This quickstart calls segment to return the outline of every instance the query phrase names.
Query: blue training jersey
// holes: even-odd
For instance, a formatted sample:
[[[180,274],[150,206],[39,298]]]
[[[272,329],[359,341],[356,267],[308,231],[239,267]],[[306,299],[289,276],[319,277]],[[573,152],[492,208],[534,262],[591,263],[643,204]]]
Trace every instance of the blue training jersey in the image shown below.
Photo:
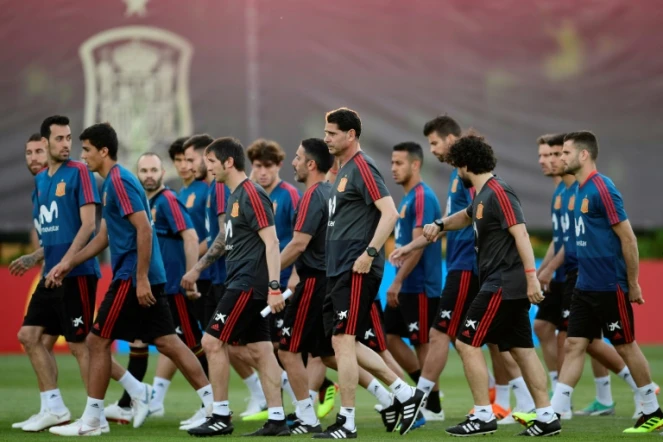
[[[209,188],[206,207],[206,218],[205,222],[206,226],[207,234],[206,238],[208,247],[210,247],[216,238],[220,231],[218,217],[222,214],[226,214],[227,203],[230,192],[228,188],[225,184],[213,181]],[[220,284],[224,284],[227,277],[225,261],[225,254],[209,266],[212,283],[216,285]]]
[[[560,223],[562,227],[563,242],[564,248],[564,270],[565,274],[573,271],[577,271],[578,268],[575,229],[575,219],[574,210],[578,185],[577,180],[562,192],[562,217]]]
[[[294,186],[284,181],[280,181],[271,192],[269,196],[273,206],[276,232],[279,240],[280,251],[282,251],[292,239],[295,220],[295,213],[297,205],[301,196],[301,192]],[[282,269],[280,276],[280,283],[282,287],[286,287],[292,272],[292,266]]]
[[[181,188],[178,195],[178,199],[183,203],[187,210],[192,222],[198,236],[199,242],[205,241],[208,235],[206,224],[206,204],[210,186],[205,180],[195,180],[188,186]],[[199,280],[211,280],[211,274],[209,267],[201,272]]]
[[[553,241],[553,247],[555,256],[559,251],[563,244],[563,230],[561,225],[563,204],[562,201],[562,193],[565,191],[566,187],[563,181],[558,184],[552,196],[551,208]],[[565,274],[564,270],[561,266],[554,274],[553,281],[558,282],[564,282],[565,278]]]
[[[138,179],[127,169],[117,163],[112,167],[103,183],[102,191],[103,195],[103,203],[102,216],[106,223],[109,241],[113,274],[113,281],[131,279],[135,286],[136,281],[137,261],[137,231],[128,219],[131,214],[144,211],[152,227],[152,250],[148,274],[148,278],[151,285],[166,284],[166,278],[163,263],[147,197]]]
[[[43,275],[47,274],[53,267],[59,263],[69,249],[81,226],[80,207],[89,204],[98,204],[100,199],[93,175],[84,163],[72,160],[66,160],[56,171],[53,176],[49,176],[47,168],[35,176],[36,194],[34,201],[33,216],[39,221],[35,223],[44,251],[44,258]],[[95,275],[100,278],[99,266],[95,257],[79,265],[70,272],[67,276]]]
[[[463,229],[455,231],[448,231],[446,234],[446,257],[447,271],[472,271],[477,272],[474,232],[472,227],[470,226]],[[465,209],[471,205],[475,192],[474,188],[469,189],[464,186],[458,175],[458,171],[454,168],[451,174],[446,208],[446,217]]]
[[[584,183],[578,186],[575,202],[575,208],[574,212],[576,220],[575,229],[579,273],[576,288],[587,291],[618,291],[618,284],[624,292],[628,290],[626,267],[619,238],[613,230],[612,226],[628,219],[624,209],[622,197],[612,181],[607,177],[594,171]]]
[[[409,191],[403,198],[399,207],[400,216],[395,227],[395,233],[396,247],[401,247],[413,241],[413,232],[415,228],[423,228],[424,224],[429,224],[441,217],[441,211],[439,203],[432,189],[421,181]],[[401,292],[414,294],[425,293],[429,298],[440,297],[442,288],[442,257],[439,243],[435,242],[426,247],[417,265],[403,282]]]
[[[35,185],[31,196],[32,208],[33,223],[38,237],[40,247],[42,245],[41,232],[41,225],[39,221],[40,216],[39,215],[39,205],[37,197],[37,190]]]
[[[186,292],[180,286],[181,279],[186,272],[186,260],[183,240],[181,236],[182,231],[195,228],[183,203],[179,201],[176,194],[170,189],[166,188],[154,196],[149,200],[151,213],[161,252],[166,276],[165,294],[170,295]]]

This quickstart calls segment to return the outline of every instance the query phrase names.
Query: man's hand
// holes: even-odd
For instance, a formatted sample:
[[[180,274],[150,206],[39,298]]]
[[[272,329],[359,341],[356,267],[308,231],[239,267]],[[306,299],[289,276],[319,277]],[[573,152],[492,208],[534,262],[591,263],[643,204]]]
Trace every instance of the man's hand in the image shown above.
[[[187,292],[194,291],[196,290],[196,282],[200,276],[200,272],[193,268],[187,272],[183,277],[180,284]]]
[[[645,303],[644,299],[642,295],[642,291],[640,286],[639,283],[637,283],[633,285],[629,285],[629,298],[630,302],[639,304],[643,304]]]
[[[299,283],[300,282],[300,278],[298,274],[297,273],[293,271],[286,287],[294,293],[296,287]]]
[[[36,265],[38,261],[33,254],[27,254],[29,255],[24,255],[11,262],[9,268],[11,275],[16,276],[21,276],[28,270]]]
[[[62,261],[54,267],[51,270],[48,274],[45,279],[45,284],[46,288],[53,288],[61,286],[63,280],[66,276],[72,269],[72,267],[69,261]]]
[[[150,284],[146,277],[145,278],[137,280],[136,292],[138,301],[140,306],[146,307],[150,307],[155,304],[156,304],[156,300],[152,293]]]
[[[194,286],[192,290],[186,290],[186,296],[189,300],[193,301],[200,298],[201,297],[201,293],[198,292],[196,284],[194,284]]]
[[[423,229],[423,236],[430,242],[436,242],[440,232],[440,227],[434,223],[430,223],[432,224],[426,224]]]
[[[402,283],[398,282],[399,281],[394,280],[389,288],[387,292],[387,304],[389,307],[396,308],[399,304],[398,296],[400,292],[402,287]]]
[[[409,244],[407,245],[393,250],[388,259],[389,259],[390,263],[396,267],[400,267],[412,252],[412,249]]]
[[[282,311],[285,307],[285,302],[283,296],[279,290],[275,290],[269,289],[268,294],[267,301],[272,313],[277,313]]]
[[[538,279],[543,290],[548,293],[550,292],[550,284],[552,280],[553,275],[553,271],[549,270],[548,265],[546,268],[542,269],[538,272]]]
[[[527,279],[527,295],[529,299],[532,304],[537,304],[544,300],[544,298],[539,281],[536,276],[533,272],[532,274],[528,274]]]
[[[353,266],[353,272],[361,274],[367,274],[370,270],[373,260],[373,258],[368,255],[365,251],[355,262]]]

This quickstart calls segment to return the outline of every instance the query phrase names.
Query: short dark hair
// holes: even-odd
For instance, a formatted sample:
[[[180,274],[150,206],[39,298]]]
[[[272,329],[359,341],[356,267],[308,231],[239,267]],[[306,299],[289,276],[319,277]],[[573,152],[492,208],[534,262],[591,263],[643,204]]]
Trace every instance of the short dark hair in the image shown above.
[[[42,137],[40,133],[32,133],[26,142],[26,144],[32,142],[41,141]]]
[[[460,125],[452,118],[445,114],[436,117],[425,124],[423,132],[426,137],[435,132],[441,137],[445,137],[449,135],[453,135],[460,138],[462,131]]]
[[[497,161],[491,146],[486,143],[483,137],[475,133],[471,133],[461,137],[451,146],[448,156],[449,163],[458,168],[467,167],[468,172],[479,174],[490,172],[496,167]]]
[[[80,134],[79,139],[82,141],[86,140],[96,148],[99,150],[105,147],[108,149],[108,154],[111,159],[115,161],[117,160],[118,146],[118,141],[117,134],[113,127],[108,123],[108,122],[95,124],[87,128]]]
[[[211,136],[205,133],[206,134],[197,134],[190,137],[183,142],[183,151],[192,146],[194,150],[203,150],[215,140]]]
[[[548,144],[549,139],[555,135],[553,134],[546,134],[538,137],[536,141],[537,142],[537,146],[543,144]]]
[[[223,137],[215,140],[206,147],[205,154],[213,153],[219,161],[224,162],[231,157],[234,161],[234,168],[241,172],[245,170],[245,158],[244,149],[239,140],[231,137]]]
[[[568,141],[572,141],[580,150],[587,150],[589,153],[591,158],[595,161],[598,157],[599,149],[597,137],[590,131],[578,131],[569,133],[564,136],[564,142]]]
[[[318,170],[323,173],[327,173],[330,170],[334,163],[334,156],[329,152],[329,148],[323,140],[319,138],[310,138],[302,141],[301,144],[307,157],[315,162]]]
[[[424,159],[422,147],[418,143],[414,142],[403,142],[394,146],[393,149],[394,152],[399,151],[403,151],[407,152],[409,157],[411,161],[414,160],[418,160],[422,165]]]
[[[50,126],[53,125],[62,126],[66,126],[70,124],[69,118],[65,116],[58,115],[54,115],[46,118],[42,123],[40,129],[40,136],[49,139],[51,132]]]
[[[285,158],[285,153],[281,147],[276,141],[264,139],[261,138],[254,141],[247,149],[247,155],[251,163],[255,161],[259,161],[265,165],[276,164],[281,164]]]
[[[170,146],[168,150],[168,153],[171,160],[174,161],[176,156],[180,154],[184,154],[184,148],[183,146],[184,142],[190,137],[180,137],[175,140]]]
[[[327,123],[336,124],[341,131],[347,132],[354,129],[356,138],[359,139],[361,134],[362,128],[360,117],[357,112],[345,107],[344,107],[328,112],[325,117]]]
[[[550,146],[562,146],[564,142],[565,134],[561,133],[563,134],[560,134],[550,135],[547,140],[547,144]]]

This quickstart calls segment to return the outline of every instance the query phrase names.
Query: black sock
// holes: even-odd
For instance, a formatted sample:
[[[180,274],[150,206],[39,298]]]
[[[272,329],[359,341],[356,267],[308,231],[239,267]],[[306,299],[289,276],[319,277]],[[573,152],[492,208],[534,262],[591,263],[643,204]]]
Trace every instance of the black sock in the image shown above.
[[[441,411],[441,407],[439,394],[439,390],[437,391],[432,391],[427,398],[426,409],[434,413],[438,413]]]
[[[147,371],[149,348],[138,348],[130,347],[130,352],[127,370],[138,380],[142,382]],[[117,405],[123,408],[127,408],[131,406],[131,398],[125,390]]]
[[[417,384],[419,379],[421,375],[421,370],[419,369],[415,371],[408,374],[413,381],[414,381],[415,385]]]
[[[329,387],[333,385],[333,382],[326,377],[325,377],[321,386],[319,390],[320,391],[324,393],[327,389]]]

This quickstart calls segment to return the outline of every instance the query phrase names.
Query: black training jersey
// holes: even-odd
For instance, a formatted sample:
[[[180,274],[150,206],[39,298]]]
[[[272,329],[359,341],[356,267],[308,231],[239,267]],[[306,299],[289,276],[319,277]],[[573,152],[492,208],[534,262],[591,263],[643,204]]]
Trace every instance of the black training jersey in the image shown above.
[[[326,271],[325,254],[326,233],[328,220],[328,200],[332,185],[328,182],[321,182],[315,184],[308,189],[300,200],[296,209],[294,230],[303,233],[311,235],[311,239],[306,249],[297,260],[295,265],[298,272],[315,271]]]

